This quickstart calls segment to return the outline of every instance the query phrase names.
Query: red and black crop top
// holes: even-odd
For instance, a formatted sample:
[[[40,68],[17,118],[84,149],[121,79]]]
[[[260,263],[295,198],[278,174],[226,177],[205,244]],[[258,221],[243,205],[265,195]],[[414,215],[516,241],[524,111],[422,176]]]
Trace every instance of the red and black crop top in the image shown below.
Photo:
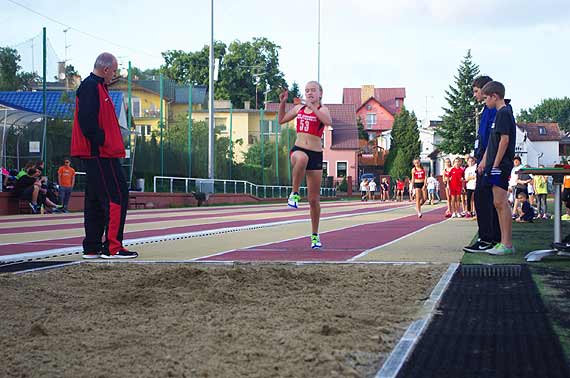
[[[305,113],[305,105],[299,111],[297,115],[296,125],[296,129],[297,133],[305,133],[313,135],[321,138],[324,130],[324,126],[318,117],[313,113],[309,114]]]

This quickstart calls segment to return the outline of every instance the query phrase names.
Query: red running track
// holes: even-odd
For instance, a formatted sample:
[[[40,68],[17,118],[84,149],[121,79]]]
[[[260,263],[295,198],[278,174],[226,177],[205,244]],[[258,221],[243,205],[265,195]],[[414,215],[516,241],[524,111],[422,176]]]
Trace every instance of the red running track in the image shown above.
[[[423,218],[419,219],[414,215],[398,219],[355,226],[344,229],[327,232],[320,235],[324,248],[316,250],[310,248],[309,237],[304,237],[280,242],[227,252],[199,259],[197,261],[271,262],[297,262],[301,261],[312,262],[341,262],[349,260],[365,251],[385,244],[428,226],[445,221],[443,217],[445,207],[424,213]]]
[[[169,235],[204,231],[224,228],[246,226],[257,224],[266,224],[280,221],[307,220],[307,214],[291,216],[293,211],[283,211],[283,216],[269,219],[254,220],[232,221],[165,228],[129,232],[125,233],[125,240],[152,237],[157,237]],[[49,250],[54,249],[74,247],[80,247],[84,236],[78,237],[59,238],[55,238],[48,240],[33,241],[25,243],[17,243],[0,245],[0,256]],[[364,214],[375,211],[382,211],[409,206],[401,203],[388,206],[384,206],[373,209],[362,209],[347,211],[340,211],[329,215],[336,216],[354,214]]]

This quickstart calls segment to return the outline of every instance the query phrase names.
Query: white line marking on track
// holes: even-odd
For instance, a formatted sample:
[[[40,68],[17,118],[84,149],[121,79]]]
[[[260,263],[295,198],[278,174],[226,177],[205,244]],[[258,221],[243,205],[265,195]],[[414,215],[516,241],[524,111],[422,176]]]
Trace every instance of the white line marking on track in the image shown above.
[[[405,235],[401,237],[386,243],[369,249],[364,251],[360,254],[351,258],[347,261],[353,261],[359,258],[361,258],[376,250],[380,249],[395,243],[399,241],[407,238],[413,235],[421,232],[432,227],[433,226],[438,225],[450,220],[451,219],[446,219],[439,222],[433,223],[415,231],[411,233]]]
[[[195,261],[210,258],[232,252],[248,249],[256,248],[273,244],[306,238],[306,236],[299,236],[301,237],[296,237],[285,239],[247,246],[236,249],[232,249],[220,252],[215,253],[210,255],[199,257],[188,260],[189,261]],[[411,205],[406,206],[400,206],[371,212],[355,214],[348,214],[345,216],[369,215],[367,214],[381,213],[388,212],[403,208],[410,207]],[[362,223],[359,224],[342,227],[324,232],[319,235],[326,234],[332,232],[339,231],[369,223]],[[345,217],[341,215],[329,217],[321,218],[321,221],[324,220],[340,218]],[[410,215],[404,215],[397,219],[403,218]],[[387,222],[386,221],[374,222],[377,223]],[[303,222],[304,221],[308,221],[306,218]]]
[[[302,219],[255,224],[244,226],[206,230],[187,233],[173,234],[133,239],[124,240],[123,244],[127,246],[191,238],[196,237],[212,236],[221,234],[266,228],[296,223],[309,222],[308,218]],[[43,258],[54,257],[64,255],[77,254],[82,252],[82,246],[75,246],[77,247],[62,248],[40,251],[0,256],[0,264],[11,262],[26,261]],[[328,220],[341,218],[367,215],[393,211],[399,209],[410,207],[412,205],[403,205],[389,208],[352,214],[345,214],[337,215],[321,218],[321,220]],[[225,251],[217,254],[225,253],[229,251]],[[262,245],[273,244],[271,243],[262,244]]]

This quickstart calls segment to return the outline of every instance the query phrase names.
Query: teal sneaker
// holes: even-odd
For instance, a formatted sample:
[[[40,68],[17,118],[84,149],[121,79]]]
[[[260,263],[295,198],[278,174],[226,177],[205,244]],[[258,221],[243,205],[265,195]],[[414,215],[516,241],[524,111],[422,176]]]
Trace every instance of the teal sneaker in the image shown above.
[[[311,237],[311,248],[313,249],[317,249],[322,248],[322,244],[321,242],[318,234],[312,234]]]
[[[288,199],[288,206],[294,208],[298,208],[298,204],[301,198],[299,194],[295,193],[291,193],[291,194]]]
[[[502,244],[503,243],[499,243],[487,251],[489,255],[499,255],[497,256],[506,255],[511,255],[515,253],[515,251],[514,246],[509,248]]]

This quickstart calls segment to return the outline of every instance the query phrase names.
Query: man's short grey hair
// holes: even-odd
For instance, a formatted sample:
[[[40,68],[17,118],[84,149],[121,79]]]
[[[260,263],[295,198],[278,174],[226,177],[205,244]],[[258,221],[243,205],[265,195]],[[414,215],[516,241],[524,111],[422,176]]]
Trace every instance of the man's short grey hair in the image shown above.
[[[112,54],[105,52],[103,53],[102,53],[97,57],[94,65],[94,69],[100,69],[111,68],[116,61],[116,58]]]

